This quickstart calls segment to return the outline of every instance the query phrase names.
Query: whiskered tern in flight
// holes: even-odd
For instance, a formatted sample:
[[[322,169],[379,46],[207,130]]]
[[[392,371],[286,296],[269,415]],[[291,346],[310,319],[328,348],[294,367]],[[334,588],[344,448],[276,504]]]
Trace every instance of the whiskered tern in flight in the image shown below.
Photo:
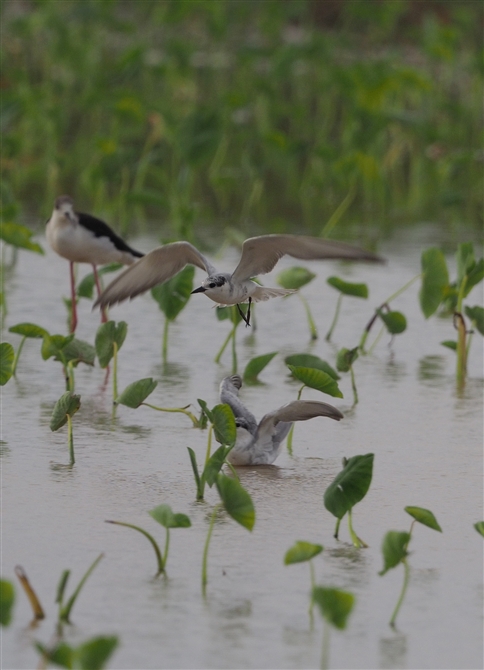
[[[338,421],[343,418],[343,414],[336,408],[324,402],[304,400],[295,400],[265,415],[259,423],[238,397],[238,392],[242,385],[242,381],[239,375],[224,378],[220,386],[220,401],[229,405],[234,413],[237,430],[237,436],[235,445],[228,454],[227,460],[235,465],[255,465],[272,464],[278,456],[281,450],[283,442],[295,421],[303,421],[318,417],[328,417]]]
[[[250,326],[250,303],[262,301],[296,292],[292,289],[271,288],[258,285],[251,278],[271,271],[282,256],[286,255],[303,260],[314,260],[335,259],[378,262],[384,262],[382,258],[374,254],[345,243],[313,237],[284,234],[275,234],[249,238],[243,243],[241,258],[233,273],[221,273],[191,244],[185,241],[174,242],[153,250],[124,271],[108,285],[96,302],[102,308],[133,298],[158,284],[168,281],[188,264],[196,266],[207,272],[208,276],[193,293],[203,293],[221,307],[236,305],[246,324]],[[248,316],[244,315],[239,305],[249,302]]]

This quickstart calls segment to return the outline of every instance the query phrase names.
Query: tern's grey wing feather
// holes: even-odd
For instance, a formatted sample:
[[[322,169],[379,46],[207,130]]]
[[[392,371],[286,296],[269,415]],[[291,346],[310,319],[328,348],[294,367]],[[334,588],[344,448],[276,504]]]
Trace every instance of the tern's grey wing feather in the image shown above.
[[[170,279],[188,264],[192,264],[206,271],[208,275],[215,274],[217,270],[209,262],[194,246],[187,242],[182,241],[165,245],[152,251],[129,267],[114,279],[107,287],[95,303],[95,306],[105,307],[134,297],[158,284],[162,283]]]
[[[284,235],[264,235],[247,239],[243,244],[241,258],[231,278],[233,282],[240,282],[271,271],[282,256],[287,255],[304,260],[343,259],[383,262],[382,258],[374,254],[345,243],[308,236]]]
[[[295,400],[265,415],[261,420],[258,427],[258,435],[261,439],[264,435],[273,435],[277,424],[308,420],[320,416],[325,416],[339,421],[343,418],[343,414],[336,408],[326,403],[315,401]]]
[[[243,418],[246,422],[247,430],[253,435],[255,435],[257,428],[257,421],[253,415],[243,404],[238,397],[238,391],[242,385],[242,381],[239,375],[223,378],[220,387],[220,401],[229,405],[231,408],[236,418]]]

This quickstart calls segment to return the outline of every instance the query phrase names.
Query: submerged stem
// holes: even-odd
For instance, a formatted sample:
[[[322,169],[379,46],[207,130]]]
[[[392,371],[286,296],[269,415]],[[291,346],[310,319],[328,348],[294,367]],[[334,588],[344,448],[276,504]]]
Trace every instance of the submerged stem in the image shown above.
[[[358,402],[358,394],[355,381],[355,378],[353,366],[350,366],[351,379],[352,387],[354,398],[353,406],[355,406]]]
[[[287,438],[287,442],[286,443],[288,452],[291,457],[293,452],[292,449],[293,438],[294,428],[294,423],[293,423],[288,434]],[[304,383],[299,390],[297,398],[297,400],[300,400],[302,392],[305,387]]]
[[[202,563],[202,593],[204,597],[206,595],[207,575],[207,565],[208,553],[209,545],[211,537],[216,516],[221,504],[219,504],[214,507],[211,518],[208,532],[204,548]]]
[[[309,327],[311,339],[314,340],[318,339],[318,334],[316,326],[310,310],[309,304],[305,297],[300,293],[297,293],[303,304],[305,309]]]
[[[16,371],[19,358],[26,339],[26,335],[25,337],[24,335],[15,354],[14,360],[12,368],[12,376],[16,376]]]
[[[70,463],[71,466],[75,464],[74,446],[73,435],[73,431],[72,420],[71,416],[67,413],[68,435],[68,443]]]
[[[166,562],[166,556],[164,562],[161,552],[157,543],[154,539],[148,532],[141,528],[135,525],[124,522],[109,520],[107,520],[106,523],[123,526],[137,531],[144,535],[148,539],[152,545],[156,555],[157,560],[158,570],[157,575],[164,572],[164,566]]]
[[[340,293],[337,301],[335,313],[330,327],[325,337],[325,340],[329,342],[331,338],[332,334],[337,322],[340,310],[343,295],[344,294]]]
[[[168,555],[170,540],[170,535],[169,528],[166,528],[166,534],[164,551],[163,556],[163,571],[166,575],[166,567]]]
[[[348,512],[348,523],[350,535],[354,546],[358,548],[363,548],[368,546],[362,539],[357,536],[353,528],[352,521],[352,511],[351,508]]]
[[[163,331],[162,350],[162,360],[164,364],[167,362],[168,336],[169,323],[169,319],[165,317],[164,327]]]
[[[390,626],[395,627],[396,618],[404,598],[408,584],[410,571],[406,558],[401,561],[404,566],[404,580],[401,592],[394,610],[389,623]]]
[[[309,610],[309,614],[312,615],[312,612],[314,604],[314,599],[313,592],[316,585],[315,580],[315,575],[314,566],[312,560],[309,560],[310,577],[311,591],[310,603]]]

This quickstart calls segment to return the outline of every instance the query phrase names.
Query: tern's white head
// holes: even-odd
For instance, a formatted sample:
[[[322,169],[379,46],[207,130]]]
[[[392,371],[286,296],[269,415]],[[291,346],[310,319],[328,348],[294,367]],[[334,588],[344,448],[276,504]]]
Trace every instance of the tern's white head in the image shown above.
[[[205,293],[208,297],[216,302],[222,301],[222,297],[230,292],[230,287],[228,282],[229,278],[229,275],[224,274],[220,274],[212,275],[206,278],[202,283],[200,287],[192,291],[192,294],[199,293]]]

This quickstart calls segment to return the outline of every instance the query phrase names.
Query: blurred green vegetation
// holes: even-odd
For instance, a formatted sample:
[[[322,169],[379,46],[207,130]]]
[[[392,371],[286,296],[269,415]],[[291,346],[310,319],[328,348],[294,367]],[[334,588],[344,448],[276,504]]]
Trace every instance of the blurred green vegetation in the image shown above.
[[[55,197],[64,192],[74,196],[78,209],[104,216],[125,234],[148,221],[166,222],[171,236],[192,239],[195,226],[235,225],[245,232],[297,231],[316,234],[338,223],[338,235],[343,237],[351,226],[385,228],[413,221],[444,221],[460,227],[482,225],[482,95],[483,89],[482,34],[483,4],[479,2],[416,3],[405,0],[344,2],[293,0],[174,0],[164,1],[72,0],[9,0],[2,8],[1,136],[2,200],[4,220],[48,217]]]

